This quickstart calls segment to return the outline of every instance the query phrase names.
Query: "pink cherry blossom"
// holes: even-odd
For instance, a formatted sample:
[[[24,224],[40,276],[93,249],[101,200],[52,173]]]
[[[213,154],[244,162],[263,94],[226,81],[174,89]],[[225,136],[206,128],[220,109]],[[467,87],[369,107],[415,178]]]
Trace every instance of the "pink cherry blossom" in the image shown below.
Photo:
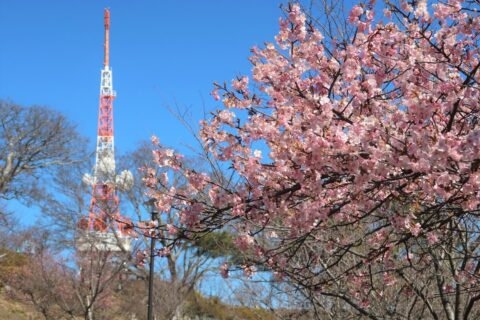
[[[220,99],[220,95],[219,97],[218,90],[220,89],[216,88],[211,92],[211,94],[216,101],[219,101]]]
[[[157,251],[157,255],[160,257],[165,257],[170,255],[171,253],[171,248],[169,247],[164,247],[162,248]]]
[[[223,278],[228,278],[229,276],[229,267],[227,262],[224,262],[220,267],[220,273]]]
[[[427,236],[428,242],[431,246],[432,245],[438,242],[439,240],[437,235],[434,231],[430,231],[432,232],[427,233]]]
[[[357,18],[362,15],[364,12],[364,10],[359,5],[355,5],[350,12],[349,19],[352,23],[353,22],[359,19]]]
[[[257,270],[255,266],[251,266],[243,265],[242,267],[244,276],[248,277],[249,278],[253,277],[256,273]]]

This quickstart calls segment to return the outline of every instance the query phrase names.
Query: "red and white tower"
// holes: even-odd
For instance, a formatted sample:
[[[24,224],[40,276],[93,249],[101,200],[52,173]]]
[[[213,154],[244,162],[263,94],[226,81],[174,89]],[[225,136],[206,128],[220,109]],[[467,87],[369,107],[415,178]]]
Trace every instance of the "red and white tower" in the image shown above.
[[[117,176],[114,151],[114,133],[113,102],[116,94],[113,89],[112,74],[109,64],[109,44],[110,14],[109,10],[105,8],[104,19],[105,32],[104,49],[104,65],[101,71],[100,98],[96,152],[96,160],[93,175],[84,175],[83,181],[92,187],[92,195],[88,219],[82,219],[80,226],[87,238],[95,239],[98,248],[104,248],[104,250],[115,251],[118,246],[118,241],[121,241],[123,246],[131,247],[128,236],[131,226],[128,219],[120,215],[117,189],[123,190],[131,188],[133,181],[132,173],[124,170]],[[85,243],[85,238],[81,243]]]

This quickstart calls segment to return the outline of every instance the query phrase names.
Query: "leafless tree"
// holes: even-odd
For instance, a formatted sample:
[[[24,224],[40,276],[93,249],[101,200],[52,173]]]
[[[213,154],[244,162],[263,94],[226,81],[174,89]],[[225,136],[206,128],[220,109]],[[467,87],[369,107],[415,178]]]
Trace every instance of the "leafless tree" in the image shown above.
[[[37,106],[25,107],[6,101],[0,100],[0,200],[9,200],[13,199],[27,201],[40,199],[44,191],[44,183],[46,174],[64,165],[71,164],[85,157],[85,140],[78,134],[74,125],[58,112],[46,107]],[[0,209],[5,213],[5,208]]]
[[[34,229],[21,232],[23,241],[19,255],[23,258],[24,264],[12,270],[10,276],[1,278],[8,285],[10,297],[32,305],[46,319],[77,319],[82,316],[85,320],[104,319],[109,318],[109,311],[107,307],[114,300],[112,296],[121,283],[120,275],[125,271],[124,260],[119,253],[100,250],[93,244],[88,250],[65,252],[61,252],[52,247],[48,234],[45,230]]]

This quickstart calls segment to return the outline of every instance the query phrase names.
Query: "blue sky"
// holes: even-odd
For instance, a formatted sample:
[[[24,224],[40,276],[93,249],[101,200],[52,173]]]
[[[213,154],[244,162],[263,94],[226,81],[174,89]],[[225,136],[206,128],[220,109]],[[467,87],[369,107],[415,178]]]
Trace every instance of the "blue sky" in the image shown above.
[[[120,0],[112,1],[96,0],[84,1],[46,0],[40,1],[0,0],[0,98],[26,105],[37,104],[46,105],[65,113],[78,127],[80,132],[94,141],[96,134],[100,72],[103,59],[103,9],[108,6],[111,11],[111,63],[117,97],[115,104],[115,130],[117,151],[123,152],[133,149],[139,140],[147,139],[153,134],[158,135],[163,143],[176,148],[192,141],[189,135],[167,110],[166,106],[176,104],[191,108],[196,122],[202,117],[204,107],[211,110],[219,105],[209,96],[213,81],[229,81],[237,75],[250,72],[248,59],[250,47],[272,40],[278,28],[277,23],[281,12],[278,0],[260,1],[247,0],[239,1],[204,0],[162,1],[144,0],[134,1]]]
[[[81,134],[89,138],[93,151],[97,127],[100,73],[103,61],[103,9],[109,7],[111,11],[111,44],[110,64],[113,70],[113,83],[118,96],[115,102],[115,140],[117,155],[135,148],[137,142],[156,134],[164,144],[187,152],[185,145],[194,144],[192,137],[168,111],[167,106],[177,105],[190,108],[196,126],[203,115],[203,109],[211,110],[220,105],[210,95],[213,81],[229,81],[236,76],[250,73],[249,52],[251,47],[272,40],[278,29],[278,19],[281,13],[279,0],[258,1],[248,0],[237,1],[205,0],[162,1],[146,0],[131,1],[123,0],[108,1],[104,0],[75,1],[57,0],[0,0],[0,99],[7,99],[23,105],[45,105],[62,112],[77,125]],[[32,224],[39,210],[13,204],[18,217],[25,223]]]

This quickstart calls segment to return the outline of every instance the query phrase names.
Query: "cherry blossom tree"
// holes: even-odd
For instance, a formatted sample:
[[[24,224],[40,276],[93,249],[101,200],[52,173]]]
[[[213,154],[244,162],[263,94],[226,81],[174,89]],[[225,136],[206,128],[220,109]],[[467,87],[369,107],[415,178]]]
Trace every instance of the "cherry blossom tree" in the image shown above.
[[[157,214],[155,221],[151,221],[151,208],[146,185],[141,181],[144,171],[152,172],[150,168],[155,165],[154,158],[151,153],[151,145],[147,141],[140,143],[135,150],[121,157],[120,165],[135,172],[135,182],[132,189],[125,195],[126,209],[133,213],[132,217],[136,223],[138,234],[137,267],[135,273],[148,284],[148,275],[150,254],[149,250],[151,237],[156,237],[157,245],[155,266],[154,307],[154,314],[161,319],[171,319],[176,313],[180,313],[186,302],[199,288],[205,278],[212,275],[221,278],[217,271],[220,257],[233,256],[239,253],[233,244],[231,236],[226,232],[201,233],[194,237],[184,239],[177,237],[176,226],[179,222],[179,218],[174,209]],[[169,185],[164,188],[180,190],[189,184],[183,175],[180,173],[171,175]],[[208,160],[194,158],[196,159],[182,159],[183,165],[190,168],[205,167]],[[167,170],[159,169],[157,175],[164,177],[168,175]],[[178,120],[183,123],[185,118],[179,115]],[[141,310],[138,310],[137,316],[142,316]],[[213,171],[216,166],[208,165]],[[155,228],[158,226],[165,226],[165,228]],[[226,178],[220,175],[221,180]]]
[[[175,230],[179,239],[222,228],[233,228],[238,233],[236,244],[251,260],[242,267],[249,276],[257,265],[270,269],[278,280],[291,282],[308,298],[318,317],[335,319],[351,316],[379,319],[387,317],[415,319],[466,319],[480,316],[479,210],[480,193],[479,67],[480,3],[476,1],[447,0],[428,6],[426,0],[416,1],[385,2],[383,14],[374,11],[375,1],[354,5],[347,20],[354,31],[343,39],[327,38],[307,20],[299,5],[289,4],[274,43],[252,49],[252,76],[238,76],[230,85],[216,83],[212,95],[224,105],[202,123],[201,136],[205,145],[214,157],[231,165],[234,176],[242,181],[234,188],[226,188],[210,175],[185,168],[178,153],[161,146],[156,137],[154,154],[157,165],[183,174],[190,183],[186,189],[167,188],[168,174],[157,175],[155,167],[146,171],[144,180],[160,211],[176,210],[179,218]],[[225,263],[221,272],[227,277],[229,265]]]
[[[75,278],[75,271],[68,267],[66,261],[58,255],[46,249],[47,244],[45,235],[39,229],[32,229],[24,232],[18,232],[24,240],[22,246],[23,252],[14,253],[13,251],[6,251],[9,256],[16,258],[10,267],[3,271],[1,282],[5,285],[5,291],[10,298],[33,306],[35,310],[47,320],[52,319],[75,319],[79,311],[76,297],[69,280]]]

